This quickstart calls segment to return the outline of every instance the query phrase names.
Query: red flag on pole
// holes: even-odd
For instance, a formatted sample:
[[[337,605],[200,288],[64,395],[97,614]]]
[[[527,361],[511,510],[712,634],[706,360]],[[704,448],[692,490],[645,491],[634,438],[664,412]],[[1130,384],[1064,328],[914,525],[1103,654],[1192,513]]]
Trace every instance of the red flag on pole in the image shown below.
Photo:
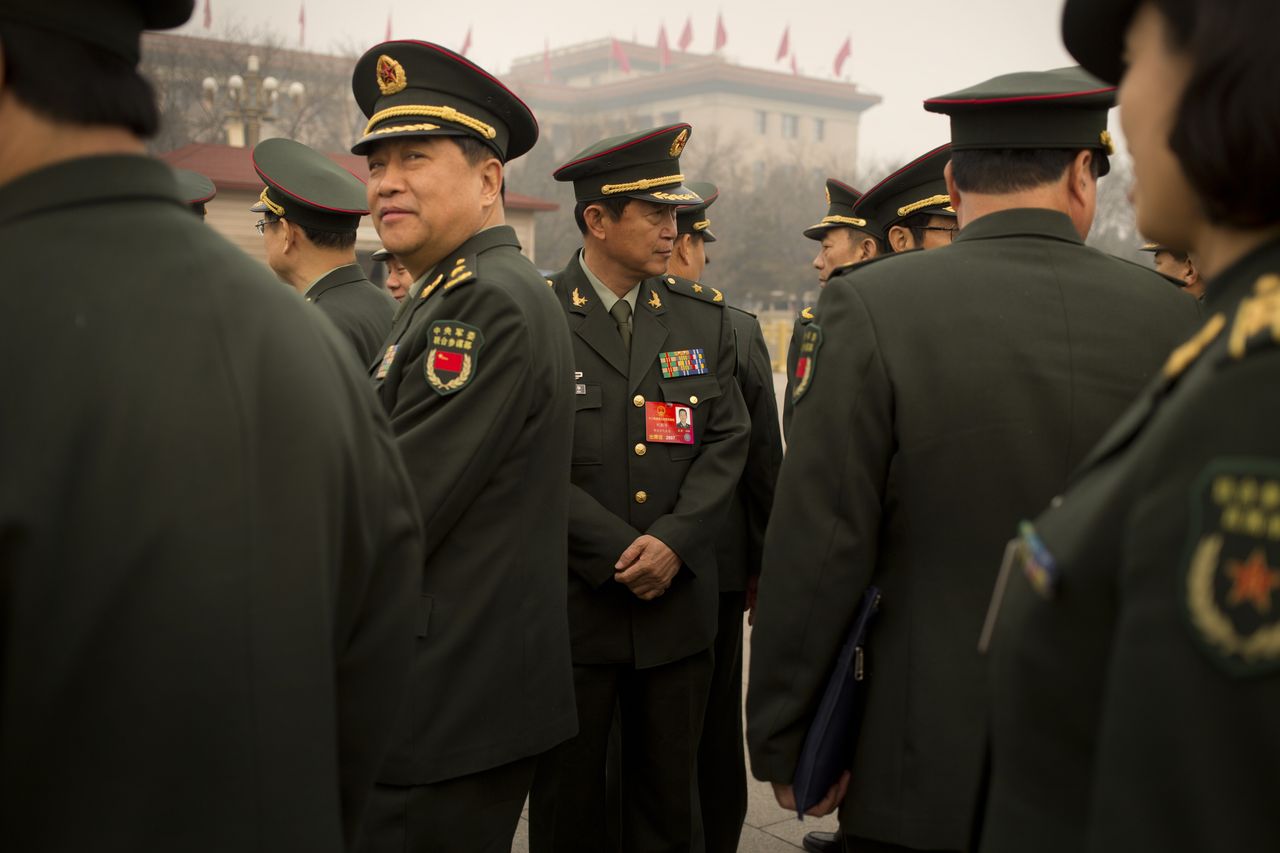
[[[206,0],[204,9],[203,20],[203,26],[206,30],[211,28],[212,19],[211,8],[211,0]]]
[[[468,30],[461,48],[460,52],[464,57],[472,46],[472,28],[469,26]]]
[[[544,83],[552,83],[552,67],[549,49],[549,40],[544,39],[543,75]]]
[[[682,51],[687,51],[689,46],[692,42],[693,34],[691,23],[691,16],[688,18],[677,43],[678,48]]]
[[[621,43],[616,39],[612,39],[612,58],[622,72],[627,74],[631,73],[631,67],[629,59],[624,50]]]
[[[786,57],[790,52],[789,37],[789,25],[787,25],[782,35],[781,41],[778,48],[775,61],[780,61]]]
[[[665,29],[665,24],[661,24],[659,33],[657,45],[659,52],[660,69],[666,69],[670,62],[670,52],[667,35]]]
[[[799,74],[796,57],[793,53],[791,56],[791,70],[793,74],[798,76]]]
[[[721,50],[727,42],[727,32],[723,23],[722,14],[718,13],[715,33],[714,50],[717,51]]]
[[[389,8],[387,19],[384,42],[392,40],[392,14]]]
[[[837,77],[841,76],[842,69],[844,64],[851,54],[851,37],[847,37],[836,55],[834,62],[834,72]]]
[[[298,21],[299,23],[299,45],[301,46],[305,44],[305,3],[301,3],[300,8]]]

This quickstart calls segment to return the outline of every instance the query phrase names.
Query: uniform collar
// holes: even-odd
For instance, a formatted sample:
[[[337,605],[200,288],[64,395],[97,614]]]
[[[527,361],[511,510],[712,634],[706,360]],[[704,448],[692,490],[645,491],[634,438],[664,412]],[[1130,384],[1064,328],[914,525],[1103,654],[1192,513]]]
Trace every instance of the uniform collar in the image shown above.
[[[173,172],[164,164],[147,156],[123,154],[77,158],[48,166],[26,174],[0,187],[0,226],[47,211],[126,200],[151,200],[171,203],[180,208],[184,208]]]
[[[1254,286],[1258,279],[1267,274],[1280,273],[1280,239],[1274,239],[1263,244],[1239,259],[1208,282],[1202,305],[1205,315],[1222,312],[1230,315],[1238,304],[1253,294]]]
[[[314,300],[330,289],[342,285],[363,280],[365,276],[362,268],[357,264],[345,264],[334,268],[318,278],[313,282],[304,294],[305,298],[309,300]]]
[[[619,297],[610,290],[590,269],[585,260],[585,250],[580,250],[578,254],[578,262],[585,276],[595,291],[606,312],[611,311],[614,305],[619,301]],[[640,281],[622,297],[630,306],[633,313],[636,307]]]
[[[1055,239],[1080,245],[1084,242],[1076,231],[1071,219],[1063,212],[1042,208],[1016,208],[991,213],[968,224],[956,235],[955,242],[1018,236],[1034,236]]]

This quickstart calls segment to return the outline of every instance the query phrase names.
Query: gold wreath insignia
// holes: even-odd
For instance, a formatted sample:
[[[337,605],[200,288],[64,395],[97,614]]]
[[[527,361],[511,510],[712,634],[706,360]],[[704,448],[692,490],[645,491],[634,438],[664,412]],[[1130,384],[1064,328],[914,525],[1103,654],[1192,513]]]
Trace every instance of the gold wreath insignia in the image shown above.
[[[654,309],[658,309],[662,308],[662,303],[660,298],[656,291],[651,291],[651,295],[647,304]]]
[[[586,297],[581,295],[577,287],[573,289],[571,296],[574,307],[583,307],[588,303],[589,299]]]
[[[383,95],[391,95],[399,92],[406,88],[407,82],[405,70],[399,62],[387,55],[383,54],[378,58],[376,68],[376,77],[379,88]]]

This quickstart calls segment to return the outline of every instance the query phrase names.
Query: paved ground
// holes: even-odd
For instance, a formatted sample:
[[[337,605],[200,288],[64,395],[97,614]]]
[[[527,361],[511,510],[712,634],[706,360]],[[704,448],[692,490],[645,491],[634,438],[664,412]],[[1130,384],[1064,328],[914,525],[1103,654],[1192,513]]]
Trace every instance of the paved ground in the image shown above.
[[[805,833],[814,830],[834,831],[838,825],[834,815],[821,819],[807,818],[802,822],[798,821],[793,813],[783,810],[777,805],[770,785],[749,777],[748,788],[749,802],[745,825],[738,853],[790,853],[801,848],[801,840]],[[527,819],[522,817],[512,848],[513,853],[527,853]],[[750,628],[746,626],[744,638],[744,696],[749,659]],[[781,412],[781,396],[785,387],[785,375],[777,372],[774,376],[775,390]]]

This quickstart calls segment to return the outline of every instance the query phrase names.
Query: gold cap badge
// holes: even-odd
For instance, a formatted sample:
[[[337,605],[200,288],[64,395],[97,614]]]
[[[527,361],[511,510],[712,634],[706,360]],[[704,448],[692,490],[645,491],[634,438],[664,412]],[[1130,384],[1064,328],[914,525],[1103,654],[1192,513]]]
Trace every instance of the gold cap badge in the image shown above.
[[[1108,155],[1115,155],[1115,148],[1112,136],[1108,130],[1103,130],[1100,134],[1100,140],[1104,149]]]
[[[689,138],[689,130],[686,128],[681,130],[673,142],[669,150],[670,157],[674,158],[678,158],[682,152]]]
[[[405,71],[401,63],[384,54],[377,59],[376,71],[378,86],[383,95],[391,95],[399,92],[406,88],[407,82]]]

